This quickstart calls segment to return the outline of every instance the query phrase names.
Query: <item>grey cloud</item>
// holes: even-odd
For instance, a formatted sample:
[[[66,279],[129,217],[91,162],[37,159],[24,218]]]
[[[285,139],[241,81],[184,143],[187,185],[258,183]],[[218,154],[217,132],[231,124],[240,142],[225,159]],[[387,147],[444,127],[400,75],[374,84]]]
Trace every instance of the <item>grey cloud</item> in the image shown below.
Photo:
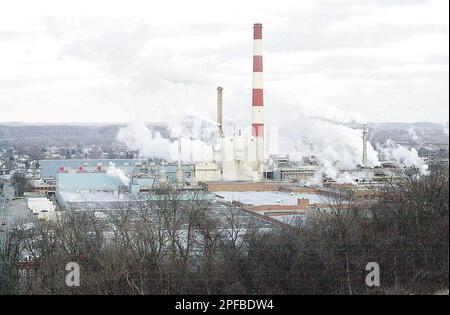
[[[211,66],[214,62],[214,57],[203,56],[199,58],[193,55],[176,53],[163,46],[158,46],[149,50],[143,51],[146,43],[151,42],[154,38],[159,39],[155,34],[159,34],[158,29],[151,29],[144,23],[128,23],[123,27],[125,21],[119,20],[115,24],[113,20],[108,19],[104,21],[84,21],[88,24],[93,23],[99,25],[98,29],[92,28],[88,34],[85,30],[85,25],[75,32],[75,38],[69,40],[65,43],[61,52],[61,56],[65,57],[97,61],[109,71],[124,80],[131,90],[144,94],[154,92],[166,84],[180,85],[205,84],[211,75]]]
[[[129,65],[134,63],[140,50],[144,45],[148,37],[148,31],[145,23],[130,29],[124,29],[102,30],[98,31],[94,30],[89,33],[83,33],[74,39],[65,43],[61,51],[61,55],[77,58],[98,61],[110,67],[113,72],[118,73],[122,73],[126,72]]]
[[[29,77],[15,77],[13,72],[0,78],[0,84],[8,100],[13,100],[16,91],[23,89],[25,95],[37,81],[42,90],[62,87],[68,91],[59,91],[60,99],[69,98],[74,105],[86,108],[85,99],[106,111],[111,107],[123,103],[150,111],[159,108],[171,115],[175,112],[185,112],[188,108],[214,116],[215,85],[225,85],[227,117],[246,122],[250,119],[250,109],[235,116],[236,110],[251,103],[251,57],[252,53],[251,28],[254,16],[248,19],[217,15],[218,19],[203,19],[201,14],[183,17],[183,21],[171,20],[168,12],[167,21],[155,22],[148,17],[47,17],[42,19],[45,35],[37,27],[34,33],[0,29],[0,40],[19,40],[18,51],[28,44],[26,36],[42,36],[41,48],[50,41],[50,49],[61,49],[58,60],[53,60],[54,50],[47,54],[43,48],[40,56],[14,62],[19,69],[27,62],[40,63]],[[415,73],[402,72],[401,68],[409,63],[408,57],[382,58],[385,46],[395,42],[400,47],[404,41],[418,35],[448,35],[448,22],[439,21],[435,24],[416,23],[412,25],[397,23],[372,25],[357,25],[353,18],[369,16],[374,8],[380,12],[386,9],[427,4],[426,0],[311,0],[306,7],[291,1],[290,5],[265,5],[258,12],[264,25],[264,40],[266,81],[267,111],[271,118],[282,115],[275,110],[283,103],[284,112],[299,111],[298,100],[302,100],[305,111],[309,103],[302,98],[308,96],[333,107],[375,116],[378,120],[386,116],[401,120],[401,111],[413,103],[416,110],[408,112],[409,117],[421,117],[419,102],[430,101],[432,110],[430,117],[440,117],[449,92],[442,85],[444,75],[448,73],[448,53],[439,49],[422,54],[420,69]],[[51,67],[67,66],[68,72],[54,71],[55,78],[43,72],[45,62]],[[84,68],[83,74],[95,73],[100,78],[91,77],[89,82],[76,71],[70,72],[77,64]],[[353,49],[373,47],[373,53],[363,56],[351,53]],[[304,80],[310,74],[316,85],[324,84],[323,91],[306,91],[317,88]],[[42,91],[39,100],[44,108],[51,98]],[[310,55],[318,52],[311,60],[295,60],[296,56]],[[65,82],[59,86],[55,84],[59,79]],[[82,88],[79,95],[71,91]],[[422,79],[431,83],[419,85]],[[387,107],[386,113],[380,110],[383,106]],[[389,74],[389,68],[396,70]],[[205,12],[213,15],[218,12]]]
[[[398,78],[403,77],[410,78],[423,76],[428,77],[437,74],[445,75],[448,70],[444,68],[434,68],[435,65],[439,66],[440,64],[429,62],[416,62],[392,60],[378,60],[375,58],[368,58],[354,57],[342,54],[333,57],[323,58],[311,63],[297,66],[287,72],[283,77],[289,76],[295,73],[302,74],[325,74],[331,77],[358,77],[372,79],[384,79],[396,77]],[[401,68],[407,66],[417,66],[418,70],[412,75],[410,72],[401,73]],[[389,69],[394,71],[386,70],[382,71],[382,69]],[[398,70],[397,74],[394,70]]]
[[[432,25],[409,26],[391,25],[385,25],[373,27],[362,26],[354,29],[341,30],[324,26],[313,28],[309,27],[305,28],[291,28],[288,32],[277,29],[272,30],[265,36],[271,38],[266,45],[267,51],[280,52],[303,50],[326,50],[344,48],[349,49],[361,47],[375,47],[407,39],[413,36],[431,34],[441,34],[448,35],[448,27]]]

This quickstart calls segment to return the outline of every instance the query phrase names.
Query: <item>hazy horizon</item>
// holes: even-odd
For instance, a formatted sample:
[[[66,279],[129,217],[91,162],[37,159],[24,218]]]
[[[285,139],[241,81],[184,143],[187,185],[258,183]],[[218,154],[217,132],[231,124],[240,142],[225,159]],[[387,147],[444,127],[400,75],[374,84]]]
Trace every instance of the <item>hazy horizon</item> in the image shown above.
[[[1,122],[0,120],[0,125],[41,125],[45,126],[46,125],[125,125],[131,122],[127,121],[121,121],[111,122],[82,122],[76,121],[70,122],[37,122],[29,121],[31,122],[23,121],[9,121]],[[367,124],[437,124],[435,125],[449,124],[449,120],[445,121],[368,121]],[[144,121],[145,124],[153,124],[158,125],[156,124],[167,125],[171,123],[165,121]],[[349,122],[347,124],[357,123],[355,122]]]

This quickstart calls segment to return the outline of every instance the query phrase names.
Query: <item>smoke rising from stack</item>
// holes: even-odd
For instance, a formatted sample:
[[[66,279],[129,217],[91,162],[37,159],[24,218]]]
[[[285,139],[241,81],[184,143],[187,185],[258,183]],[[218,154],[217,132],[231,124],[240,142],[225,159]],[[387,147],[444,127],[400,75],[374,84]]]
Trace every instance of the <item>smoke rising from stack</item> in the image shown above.
[[[112,177],[116,177],[120,179],[122,181],[123,185],[127,186],[130,182],[130,179],[126,176],[125,172],[121,169],[116,168],[114,163],[110,162],[109,166],[106,173],[107,173],[108,176]]]
[[[219,137],[223,137],[224,136],[223,131],[223,88],[221,87],[217,87],[217,115],[218,133]]]
[[[348,182],[353,182],[345,172],[340,172],[340,170],[355,170],[361,163],[361,158],[363,154],[363,148],[361,140],[362,129],[354,129],[342,124],[335,123],[317,118],[306,117],[302,112],[297,115],[287,115],[284,124],[296,127],[284,128],[279,128],[280,138],[280,154],[284,155],[289,154],[291,159],[300,161],[305,157],[309,157],[313,156],[319,167],[319,171],[317,177],[311,180],[310,184],[321,184],[322,175],[332,178],[337,181]],[[380,165],[378,154],[370,142],[368,140],[367,145],[367,166],[372,167]],[[367,175],[361,174],[361,180]]]
[[[159,132],[154,132],[147,128],[144,122],[140,121],[136,121],[127,125],[127,126],[120,129],[116,138],[120,142],[125,144],[129,149],[138,151],[142,157],[151,158],[170,159],[170,148],[171,142],[169,139],[163,138]]]
[[[428,174],[428,166],[423,159],[419,157],[417,150],[414,148],[409,149],[401,145],[390,139],[388,139],[385,145],[379,148],[380,153],[384,156],[386,160],[390,160],[394,162],[398,167],[405,168],[415,168],[419,169],[421,175],[425,175]]]
[[[126,145],[129,149],[139,151],[140,158],[161,159],[172,162],[176,162],[180,160],[185,162],[202,161],[208,161],[212,159],[213,154],[211,145],[205,142],[201,138],[193,138],[192,134],[196,134],[195,131],[189,130],[183,125],[172,121],[168,128],[170,135],[174,140],[163,137],[159,132],[149,129],[143,121],[135,121],[124,127],[120,128],[116,140]],[[202,131],[210,132],[210,128],[201,128],[200,135],[202,135]],[[179,153],[179,142],[181,145],[181,157]]]
[[[363,124],[363,148],[362,165],[365,167],[367,167],[367,141],[368,131],[367,124]]]

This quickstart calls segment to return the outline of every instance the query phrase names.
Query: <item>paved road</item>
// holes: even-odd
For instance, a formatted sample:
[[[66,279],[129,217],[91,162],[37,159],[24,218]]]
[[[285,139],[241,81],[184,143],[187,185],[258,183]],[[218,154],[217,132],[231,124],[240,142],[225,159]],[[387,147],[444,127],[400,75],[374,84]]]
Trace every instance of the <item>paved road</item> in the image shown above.
[[[0,246],[1,246],[3,239],[3,238],[8,227],[8,225],[3,225],[7,220],[8,215],[7,212],[7,204],[12,198],[14,194],[14,191],[11,186],[5,185],[3,188],[3,193],[0,197]]]
[[[7,214],[8,204],[12,199],[14,195],[14,191],[13,187],[9,185],[5,185],[3,188],[3,194],[0,198],[0,231],[5,228],[2,224],[7,221],[8,213]]]

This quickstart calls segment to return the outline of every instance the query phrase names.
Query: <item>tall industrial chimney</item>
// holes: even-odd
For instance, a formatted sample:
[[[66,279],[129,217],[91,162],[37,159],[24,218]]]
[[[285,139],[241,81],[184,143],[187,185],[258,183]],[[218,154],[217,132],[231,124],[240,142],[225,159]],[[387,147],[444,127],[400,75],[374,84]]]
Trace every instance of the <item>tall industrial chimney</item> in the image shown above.
[[[223,137],[223,88],[221,87],[217,87],[217,115],[218,133],[219,137]]]
[[[263,90],[263,67],[262,44],[262,24],[258,23],[254,23],[253,64],[253,79],[252,102],[252,134],[257,140],[257,156],[260,163],[264,160],[264,113]]]
[[[364,167],[367,167],[367,139],[368,133],[367,124],[363,124],[363,152],[362,163]]]
[[[263,96],[263,67],[262,44],[262,24],[256,23],[254,26],[254,33],[253,56],[253,80],[252,103],[253,112],[252,113],[252,133],[254,137],[263,137],[264,133]]]

